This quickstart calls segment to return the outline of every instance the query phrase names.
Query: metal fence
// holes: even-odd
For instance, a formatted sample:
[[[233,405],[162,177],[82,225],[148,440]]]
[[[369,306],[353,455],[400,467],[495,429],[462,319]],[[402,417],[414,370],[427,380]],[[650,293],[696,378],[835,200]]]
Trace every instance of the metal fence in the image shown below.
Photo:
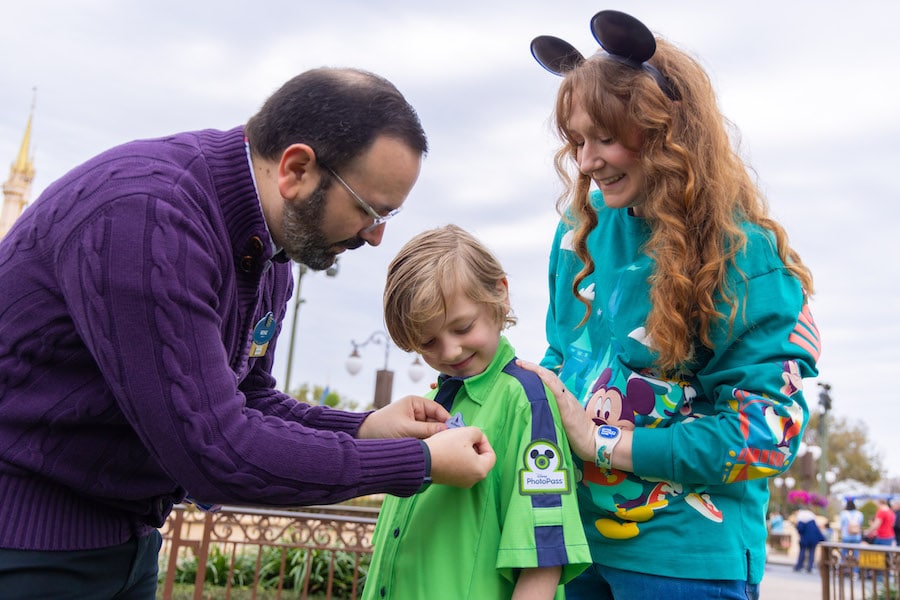
[[[161,598],[172,600],[176,581],[192,583],[193,599],[343,598],[354,599],[360,596],[372,551],[371,541],[379,509],[342,505],[304,508],[300,511],[281,511],[240,507],[225,507],[214,513],[203,512],[190,505],[178,505],[172,512],[162,530],[163,544],[160,554]],[[900,600],[900,547],[824,542],[819,545],[822,600]]]
[[[209,598],[359,598],[372,550],[371,540],[378,512],[376,508],[346,506],[308,507],[298,511],[272,510],[241,507],[224,507],[216,512],[203,512],[190,505],[177,505],[162,528],[163,544],[160,554],[161,591],[163,600],[172,600],[176,581],[193,583],[193,600]]]
[[[819,544],[820,559],[819,563],[822,580],[822,600],[897,600],[900,586],[900,547],[863,544],[851,544],[824,542]]]

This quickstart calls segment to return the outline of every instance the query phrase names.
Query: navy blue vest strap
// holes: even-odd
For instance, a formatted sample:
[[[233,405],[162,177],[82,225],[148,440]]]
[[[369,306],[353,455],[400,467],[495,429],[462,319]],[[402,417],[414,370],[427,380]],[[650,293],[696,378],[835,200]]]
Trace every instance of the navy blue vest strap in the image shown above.
[[[558,445],[555,424],[543,383],[538,375],[517,365],[515,357],[503,368],[503,372],[517,379],[521,384],[532,407],[532,439],[544,439]]]
[[[439,403],[449,412],[453,404],[454,399],[464,380],[459,377],[451,377],[443,374],[438,377],[439,388],[434,400]]]
[[[556,426],[543,383],[538,375],[517,365],[514,358],[503,368],[503,372],[517,379],[522,386],[530,402],[532,415],[532,440],[547,440],[558,447],[559,443],[556,433]],[[539,494],[532,496],[533,505],[541,507],[555,507],[561,505],[561,498],[555,494]]]
[[[538,375],[517,365],[515,358],[503,367],[503,372],[517,379],[522,386],[530,402],[532,414],[532,440],[546,440],[559,447],[553,415],[543,383]],[[561,525],[535,526],[535,536],[537,544],[538,566],[545,566],[565,564],[569,562],[567,555],[563,529]],[[562,506],[562,497],[555,493],[531,495],[532,506],[536,508],[554,508]]]

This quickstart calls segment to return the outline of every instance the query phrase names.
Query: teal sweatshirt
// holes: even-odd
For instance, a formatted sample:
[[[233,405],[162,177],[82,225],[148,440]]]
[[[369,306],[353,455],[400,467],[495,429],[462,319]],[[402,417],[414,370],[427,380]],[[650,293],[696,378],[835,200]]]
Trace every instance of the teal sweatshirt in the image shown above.
[[[713,349],[702,349],[690,369],[676,376],[661,373],[654,365],[655,354],[644,327],[650,307],[648,278],[654,271],[654,261],[641,250],[650,233],[647,221],[631,216],[627,209],[609,209],[595,196],[599,222],[588,238],[588,248],[595,262],[595,271],[580,284],[579,293],[593,300],[588,324],[579,327],[586,308],[572,293],[572,282],[583,266],[572,248],[572,226],[562,221],[557,230],[549,262],[550,303],[547,318],[548,349],[541,364],[556,371],[596,421],[634,429],[633,450],[634,473],[600,470],[593,464],[583,464],[583,477],[577,488],[584,527],[595,563],[669,577],[761,581],[765,565],[767,478],[785,471],[793,462],[809,412],[802,391],[802,378],[815,376],[820,346],[817,331],[798,280],[785,267],[777,253],[771,233],[748,223],[743,228],[749,239],[726,280],[738,299],[738,316],[730,328],[725,319],[712,331]],[[719,312],[730,315],[730,307],[721,301]]]

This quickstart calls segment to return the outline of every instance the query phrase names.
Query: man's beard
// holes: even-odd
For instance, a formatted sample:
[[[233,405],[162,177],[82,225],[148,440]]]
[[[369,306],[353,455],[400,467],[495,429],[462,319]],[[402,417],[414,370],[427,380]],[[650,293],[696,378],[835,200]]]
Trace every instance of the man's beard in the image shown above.
[[[335,244],[329,243],[322,231],[325,210],[327,186],[321,181],[316,189],[306,198],[293,203],[285,202],[283,212],[283,222],[284,252],[292,260],[301,263],[314,270],[323,270],[333,265],[337,254],[336,247],[340,246],[351,250],[361,246],[366,242],[358,236]]]

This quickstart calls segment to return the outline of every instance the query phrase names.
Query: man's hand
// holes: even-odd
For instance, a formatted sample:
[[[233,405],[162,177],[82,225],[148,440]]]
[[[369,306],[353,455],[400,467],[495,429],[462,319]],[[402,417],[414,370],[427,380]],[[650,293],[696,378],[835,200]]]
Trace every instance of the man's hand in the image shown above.
[[[438,403],[418,396],[407,396],[370,414],[363,422],[359,429],[357,437],[361,439],[414,437],[420,439],[424,439],[447,429],[445,423],[450,417],[449,413]]]
[[[462,488],[468,488],[485,478],[496,462],[496,456],[488,440],[481,430],[476,427],[461,427],[440,432],[425,440],[431,454],[431,478],[435,484],[444,484]]]

